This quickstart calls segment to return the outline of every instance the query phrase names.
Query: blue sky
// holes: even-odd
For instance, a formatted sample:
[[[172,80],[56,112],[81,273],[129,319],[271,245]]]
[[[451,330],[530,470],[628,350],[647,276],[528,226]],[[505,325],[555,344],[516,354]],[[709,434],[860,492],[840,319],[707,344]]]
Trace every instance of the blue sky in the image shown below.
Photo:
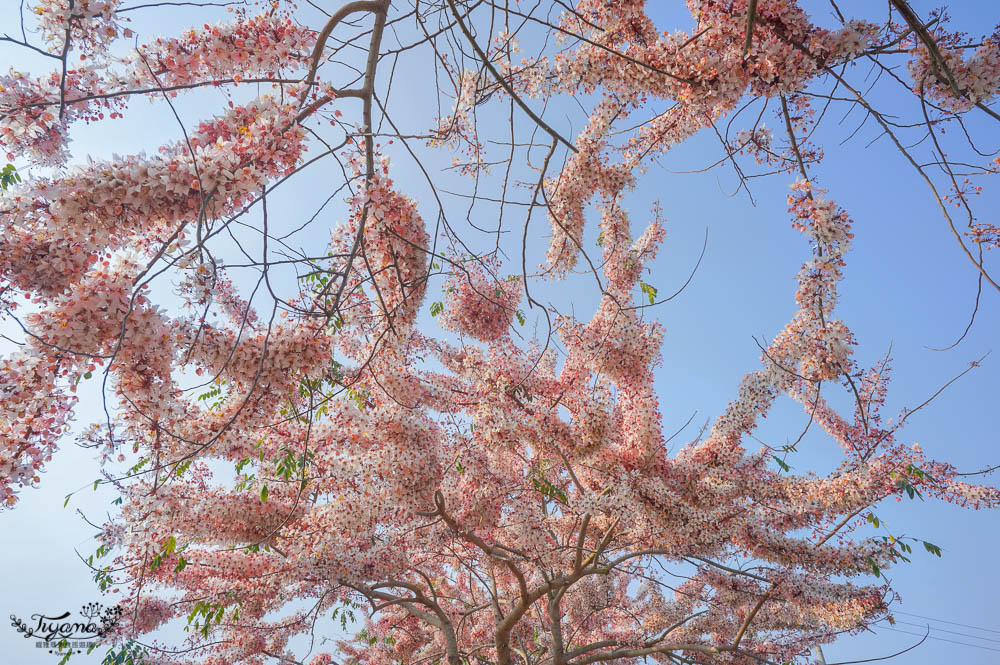
[[[920,443],[928,455],[970,471],[1000,462],[995,421],[1000,382],[1000,296],[984,288],[976,323],[961,345],[944,352],[928,349],[949,345],[964,330],[975,299],[975,272],[961,253],[929,193],[900,154],[868,123],[848,143],[838,145],[862,121],[855,111],[839,124],[846,110],[836,107],[815,140],[827,150],[816,179],[854,219],[855,242],[847,260],[838,315],[850,325],[859,342],[856,357],[862,365],[875,363],[892,345],[893,373],[885,415],[919,404],[971,362],[994,350],[981,367],[968,374],[907,423],[900,440]],[[707,228],[709,239],[704,259],[689,287],[654,313],[668,330],[656,379],[667,434],[695,416],[677,442],[687,441],[734,397],[741,376],[760,367],[756,338],[766,342],[793,316],[796,273],[809,248],[789,223],[785,202],[790,177],[778,176],[753,180],[754,207],[743,192],[730,196],[737,183],[730,166],[696,174],[676,173],[714,163],[721,155],[714,136],[702,134],[653,165],[626,201],[638,232],[652,203],[659,200],[667,221],[667,239],[646,280],[667,294],[683,284],[698,257]],[[917,536],[942,547],[942,559],[921,553],[888,573],[901,597],[899,625],[839,641],[825,650],[828,663],[883,656],[907,647],[920,638],[899,631],[923,634],[923,616],[957,623],[933,623],[932,638],[897,661],[920,665],[957,661],[969,665],[997,663],[997,652],[943,641],[952,640],[1000,650],[1000,632],[978,631],[958,624],[1000,630],[995,604],[1000,588],[995,568],[1000,513],[964,510],[937,501],[906,501],[880,506],[875,512],[898,534]],[[23,491],[18,509],[4,514],[0,567],[6,571],[2,611],[22,616],[73,609],[100,596],[73,547],[85,556],[94,550],[93,530],[75,511],[78,507],[93,521],[102,522],[114,494],[89,489],[100,473],[92,454],[67,442],[46,471],[41,489]],[[124,121],[76,128],[72,148],[78,158],[151,150],[160,142],[180,139],[180,130],[166,105],[134,102]],[[389,108],[404,132],[420,133],[434,124],[436,104],[425,67],[430,58],[414,56],[398,61]],[[331,164],[322,163],[277,192],[268,207],[290,229],[312,214],[329,190]],[[589,276],[579,274],[560,284],[541,287],[547,301],[584,319],[596,302]],[[837,461],[836,445],[813,429],[788,461],[796,472],[829,470]],[[797,404],[781,401],[756,434],[765,441],[782,443],[799,435],[807,417]],[[956,27],[975,33],[990,32],[1000,20],[999,6],[989,0],[967,0],[949,7]],[[396,145],[393,176],[431,222],[437,212],[423,177]],[[29,646],[11,628],[0,630],[0,651],[16,664],[51,663],[51,656]],[[184,13],[154,10],[133,22],[141,40],[187,25]],[[211,92],[178,99],[177,109],[187,124],[221,111],[222,95]],[[296,238],[303,245],[321,241],[344,209],[339,200],[317,219],[317,229]],[[585,119],[571,108],[555,107],[549,115],[567,136],[579,131]],[[662,6],[663,29],[690,28],[690,15],[679,4]],[[989,151],[1000,147],[1000,132],[974,113],[970,123]],[[100,412],[98,396],[85,390],[76,413],[79,426],[94,421]],[[539,262],[547,223],[541,216],[533,217],[529,266]],[[469,180],[431,170],[440,189],[467,191]],[[976,205],[983,218],[1000,206],[989,180]],[[878,96],[878,103],[919,112],[902,94]],[[493,239],[466,226],[462,231],[473,246],[492,247]],[[519,243],[504,237],[502,244],[514,261],[508,272],[519,272]],[[7,48],[0,54],[18,68],[38,65]],[[450,215],[463,219],[465,203],[445,196]],[[430,154],[428,165],[445,166],[451,154]],[[485,207],[474,213],[495,225],[495,212]],[[827,21],[827,3],[806,3]],[[770,111],[764,120],[780,137],[777,119]],[[923,17],[935,3],[912,2]],[[357,113],[356,102],[345,101],[344,114]],[[592,247],[597,232],[590,227],[585,245]],[[64,509],[65,494],[82,488]],[[433,330],[437,324],[424,312],[424,325]],[[526,131],[527,119],[517,117],[519,131]],[[524,219],[516,208],[510,219]]]

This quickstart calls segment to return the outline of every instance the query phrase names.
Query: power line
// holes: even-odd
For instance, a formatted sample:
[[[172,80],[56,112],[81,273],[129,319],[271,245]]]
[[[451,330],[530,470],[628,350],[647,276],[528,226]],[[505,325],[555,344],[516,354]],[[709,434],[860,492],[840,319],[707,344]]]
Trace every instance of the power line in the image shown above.
[[[996,652],[1000,652],[1000,649],[991,647],[967,643],[934,636],[897,629],[884,626],[878,626],[878,630],[887,630],[920,637],[924,637],[940,641],[988,650]]]
[[[1000,640],[993,638],[986,637],[940,628],[933,626],[926,626],[926,624],[921,624],[896,619],[895,623],[908,625],[918,627],[928,627],[933,631],[942,632],[980,640],[988,641],[996,643],[1000,643]]]
[[[939,619],[934,618],[912,613],[896,610],[891,610],[895,614],[900,614],[948,624],[960,626],[971,629],[990,632],[1000,634],[1000,630],[978,627],[962,623]]]

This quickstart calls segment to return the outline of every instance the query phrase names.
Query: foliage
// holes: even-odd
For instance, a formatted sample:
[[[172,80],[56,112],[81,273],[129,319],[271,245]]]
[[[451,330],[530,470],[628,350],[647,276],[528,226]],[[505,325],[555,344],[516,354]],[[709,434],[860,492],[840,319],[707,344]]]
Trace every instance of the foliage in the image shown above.
[[[13,165],[8,163],[0,172],[0,188],[6,190],[10,187],[21,182],[21,178]]]

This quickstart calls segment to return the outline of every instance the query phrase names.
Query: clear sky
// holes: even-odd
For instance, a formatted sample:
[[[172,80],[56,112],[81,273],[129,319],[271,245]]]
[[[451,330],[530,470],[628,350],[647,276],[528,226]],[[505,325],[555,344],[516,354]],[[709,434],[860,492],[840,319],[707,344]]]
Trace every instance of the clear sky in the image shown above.
[[[839,145],[864,119],[836,106],[815,139],[827,153],[815,178],[854,219],[855,245],[848,256],[838,313],[852,328],[859,342],[855,358],[871,366],[892,347],[893,373],[885,415],[918,405],[984,353],[995,353],[911,419],[900,435],[904,442],[919,442],[928,455],[970,472],[1000,462],[997,434],[997,398],[1000,393],[1000,296],[984,288],[975,325],[961,344],[947,352],[928,349],[950,345],[966,326],[976,295],[976,276],[951,235],[930,194],[907,163],[869,122],[844,145]],[[787,175],[756,179],[750,184],[755,206],[737,189],[732,167],[723,165],[707,173],[679,173],[708,166],[722,156],[714,135],[702,134],[653,165],[626,202],[637,227],[657,199],[667,219],[667,240],[646,281],[668,294],[683,284],[698,257],[707,228],[709,239],[704,259],[689,287],[654,314],[668,329],[656,382],[668,435],[695,416],[677,443],[689,440],[734,397],[741,376],[760,367],[754,336],[766,344],[794,314],[795,275],[809,249],[786,215]],[[895,566],[889,574],[900,597],[896,626],[879,626],[874,633],[844,638],[825,649],[828,663],[886,656],[918,642],[930,617],[931,639],[896,661],[914,665],[935,665],[945,662],[984,665],[1000,662],[1000,614],[994,609],[1000,586],[996,568],[1000,513],[971,511],[934,501],[904,500],[875,510],[896,534],[914,535],[942,547],[942,559],[916,550],[912,563]],[[1,611],[24,618],[34,613],[59,613],[102,598],[74,549],[85,557],[95,549],[94,532],[76,509],[95,522],[103,521],[115,495],[91,484],[101,474],[92,454],[67,441],[45,472],[41,489],[23,491],[17,509],[0,514]],[[72,148],[77,158],[137,152],[180,137],[179,127],[164,103],[134,102],[124,121],[76,128]],[[413,57],[399,60],[388,107],[404,132],[421,133],[434,124],[436,100],[423,60]],[[291,229],[310,215],[329,193],[329,165],[309,170],[268,202]],[[975,35],[991,32],[1000,19],[1000,6],[993,0],[964,0],[950,4],[954,25]],[[788,461],[795,472],[830,470],[837,460],[836,445],[814,429]],[[544,298],[584,319],[597,301],[583,274],[548,289]],[[755,434],[773,444],[797,437],[807,418],[800,407],[784,400]],[[419,202],[426,219],[437,213],[423,176],[396,145],[393,178]],[[133,27],[143,41],[159,33],[172,34],[189,20],[183,11],[153,9],[136,13]],[[7,627],[0,630],[0,663],[18,665],[54,662]],[[221,94],[212,92],[178,100],[177,109],[187,124],[221,111]],[[101,418],[95,382],[82,392],[76,420],[80,427]],[[690,14],[677,2],[658,6],[665,30],[691,28]],[[316,231],[296,239],[301,243],[319,242],[344,209],[338,200],[319,219]],[[971,124],[988,152],[1000,148],[1000,130],[974,115]],[[568,107],[549,115],[568,136],[580,130],[584,119]],[[529,266],[538,262],[547,228],[541,215],[533,219]],[[984,217],[1000,209],[995,177],[976,203]],[[469,180],[431,170],[440,189],[468,191]],[[7,47],[0,56],[17,68],[37,67],[38,63]],[[515,262],[507,272],[519,272],[519,246],[505,235],[501,243]],[[841,2],[846,14],[865,6],[884,15],[884,3]],[[495,239],[464,227],[473,246],[491,247]],[[0,33],[15,29],[16,15],[0,14]],[[466,202],[453,196],[445,204],[461,219]],[[894,92],[878,100],[888,106],[911,104]],[[472,219],[490,227],[496,220],[485,207]],[[936,3],[923,0],[911,3],[923,17]],[[446,166],[452,155],[429,156],[429,165]],[[829,4],[816,0],[817,16],[829,20]],[[769,111],[764,123],[778,129],[777,118]],[[597,232],[590,227],[586,241],[592,247]],[[434,330],[437,324],[424,312],[426,328]],[[96,654],[72,662],[100,662]],[[64,509],[65,494],[79,490]],[[914,151],[926,159],[930,152],[918,146]]]

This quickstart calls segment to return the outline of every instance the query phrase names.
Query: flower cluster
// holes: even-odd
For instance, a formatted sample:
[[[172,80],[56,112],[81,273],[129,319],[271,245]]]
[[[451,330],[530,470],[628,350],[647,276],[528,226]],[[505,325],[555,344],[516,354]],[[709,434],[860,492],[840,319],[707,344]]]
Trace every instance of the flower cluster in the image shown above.
[[[113,162],[98,162],[70,168],[61,178],[38,178],[18,189],[0,222],[4,236],[0,243],[0,276],[23,290],[54,294],[79,279],[100,253],[129,245],[133,250],[155,250],[178,233],[178,228],[202,215],[224,216],[260,190],[262,181],[291,170],[302,153],[303,131],[295,125],[296,108],[266,96],[245,106],[236,106],[224,115],[200,125],[187,141],[163,147],[156,156],[126,155]]]
[[[280,81],[284,74],[302,70],[315,43],[314,34],[297,25],[287,17],[267,16],[250,17],[240,16],[234,23],[189,30],[177,38],[159,38],[138,47],[128,56],[110,59],[104,67],[69,68],[64,74],[55,71],[44,77],[32,77],[12,69],[0,79],[0,139],[9,159],[25,154],[41,164],[63,164],[68,157],[68,128],[76,120],[96,121],[121,116],[130,97],[137,95],[177,95],[179,90],[202,86],[245,81]]]
[[[54,54],[71,48],[86,55],[103,54],[114,39],[124,32],[121,26],[121,19],[117,12],[121,0],[36,0],[31,8],[38,17],[38,24],[44,39]]]
[[[940,60],[921,42],[916,42],[913,49],[913,59],[909,61],[908,66],[915,94],[927,96],[935,102],[952,111],[961,112],[994,99],[1000,92],[1000,33],[995,34],[983,41],[969,57],[963,58],[961,45],[965,36],[960,33],[936,31],[935,39],[940,55]]]
[[[520,281],[515,277],[500,279],[488,276],[483,268],[477,265],[464,266],[449,278],[446,285],[446,301],[440,319],[442,327],[457,333],[467,335],[484,342],[497,340],[505,336],[515,316],[522,293]]]

